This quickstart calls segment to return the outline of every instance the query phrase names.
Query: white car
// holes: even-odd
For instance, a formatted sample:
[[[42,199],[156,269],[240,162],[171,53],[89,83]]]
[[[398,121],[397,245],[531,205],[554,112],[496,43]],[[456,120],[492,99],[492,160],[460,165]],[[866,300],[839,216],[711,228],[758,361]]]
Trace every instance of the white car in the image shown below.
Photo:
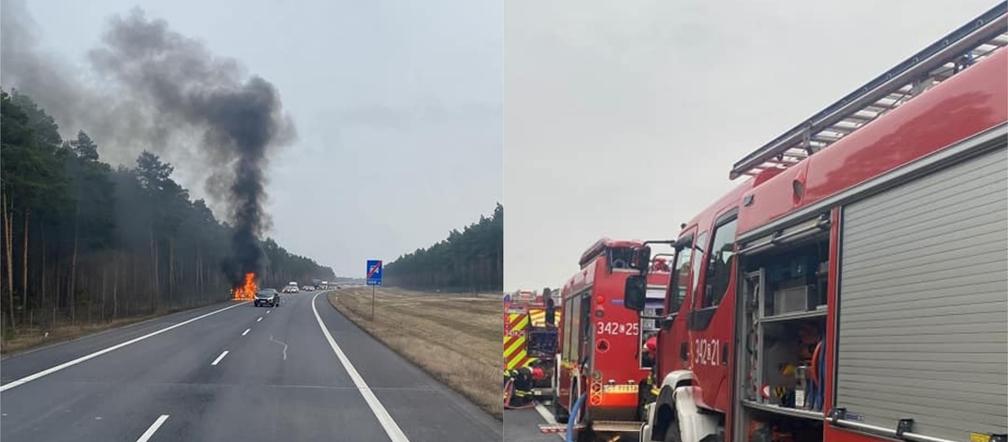
[[[282,289],[283,294],[284,293],[297,293],[299,292],[299,288],[295,285],[289,285]]]

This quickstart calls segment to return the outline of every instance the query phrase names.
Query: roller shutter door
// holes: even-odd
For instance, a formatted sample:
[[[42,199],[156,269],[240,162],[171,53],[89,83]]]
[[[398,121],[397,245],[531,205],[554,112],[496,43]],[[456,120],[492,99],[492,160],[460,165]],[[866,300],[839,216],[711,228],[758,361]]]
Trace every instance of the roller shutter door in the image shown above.
[[[913,432],[953,440],[969,440],[969,432],[1008,433],[1008,255],[1008,151],[1002,147],[851,204],[843,210],[837,366],[836,404],[869,424],[894,428],[900,418],[914,418]]]

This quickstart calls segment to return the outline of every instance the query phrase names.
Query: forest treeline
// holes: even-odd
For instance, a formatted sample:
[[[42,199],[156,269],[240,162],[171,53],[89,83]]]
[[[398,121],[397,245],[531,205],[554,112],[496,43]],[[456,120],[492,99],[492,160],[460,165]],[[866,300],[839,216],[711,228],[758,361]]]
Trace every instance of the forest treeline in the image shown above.
[[[490,218],[481,214],[480,221],[465,227],[461,232],[455,228],[450,232],[447,238],[427,248],[403,255],[384,267],[383,284],[411,289],[457,291],[501,291],[503,286],[503,207],[498,202]]]
[[[74,139],[62,140],[55,120],[23,93],[0,91],[0,143],[0,208],[2,241],[0,251],[0,304],[2,308],[4,337],[22,327],[51,327],[65,323],[90,323],[228,300],[230,285],[221,268],[230,255],[232,228],[217,220],[203,199],[191,199],[188,190],[172,179],[173,166],[148,151],[141,152],[133,167],[112,167],[100,160],[98,143],[81,130]],[[269,238],[261,242],[267,259],[261,285],[278,286],[289,280],[332,279],[333,271],[308,258],[292,254]]]

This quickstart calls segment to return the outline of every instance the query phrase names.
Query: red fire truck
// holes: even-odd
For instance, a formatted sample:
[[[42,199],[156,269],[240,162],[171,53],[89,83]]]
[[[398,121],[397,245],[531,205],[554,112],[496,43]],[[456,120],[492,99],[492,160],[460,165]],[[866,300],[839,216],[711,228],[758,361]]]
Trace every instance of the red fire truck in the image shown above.
[[[557,326],[561,317],[561,313],[550,290],[547,288],[539,293],[523,290],[518,291],[504,303],[504,332],[503,353],[504,369],[506,373],[525,367],[537,367],[545,373],[544,377],[535,381],[531,393],[536,397],[552,395],[552,376],[558,342],[558,331]],[[550,305],[555,308],[551,324],[548,312]]]
[[[629,267],[630,260],[643,243],[636,241],[622,241],[603,238],[593,245],[579,258],[581,269],[561,289],[562,305],[560,344],[555,384],[554,413],[562,423],[574,413],[578,440],[591,440],[596,436],[636,432],[640,429],[638,393],[639,385],[650,373],[651,360],[641,351],[646,339],[658,331],[654,319],[638,318],[636,312],[623,307],[623,291],[627,277],[639,273]],[[670,273],[666,267],[653,269],[648,275],[647,305],[652,317],[662,313],[661,308]],[[580,408],[576,406],[580,397],[585,397]]]
[[[1008,155],[1008,41],[1005,2],[989,11],[735,163],[730,178],[748,175],[749,179],[682,226],[675,245],[677,251],[658,342],[657,376],[661,393],[648,407],[641,440],[694,441],[1005,441],[1008,422]],[[643,273],[626,279],[624,306],[639,310],[646,306],[648,246],[627,261]]]

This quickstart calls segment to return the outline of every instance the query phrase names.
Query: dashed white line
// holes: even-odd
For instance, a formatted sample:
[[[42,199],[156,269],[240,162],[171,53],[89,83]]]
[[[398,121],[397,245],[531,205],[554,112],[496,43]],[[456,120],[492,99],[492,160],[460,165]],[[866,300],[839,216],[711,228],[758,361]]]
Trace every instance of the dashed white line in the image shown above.
[[[160,415],[154,422],[137,440],[137,442],[145,442],[149,440],[159,428],[169,417],[169,415]]]
[[[244,336],[250,332],[250,328],[246,329],[241,335],[242,336]]]
[[[16,387],[88,360],[93,358],[129,345],[204,318],[229,309],[246,304],[242,302],[207,313],[156,331],[147,334],[113,346],[109,347],[50,368],[0,386],[0,392]]]
[[[229,351],[225,350],[213,361],[211,365],[214,366],[215,366],[229,353],[227,352]]]
[[[319,325],[326,339],[346,371],[365,400],[372,412],[376,417],[392,442],[408,442],[408,439],[400,428],[377,398],[335,341],[323,322],[318,312],[315,302],[320,293],[313,297],[311,302],[313,311]]]
[[[267,310],[266,313],[267,314],[269,314],[271,310]]]
[[[264,318],[262,317],[258,317],[256,322],[258,322],[262,320]]]

